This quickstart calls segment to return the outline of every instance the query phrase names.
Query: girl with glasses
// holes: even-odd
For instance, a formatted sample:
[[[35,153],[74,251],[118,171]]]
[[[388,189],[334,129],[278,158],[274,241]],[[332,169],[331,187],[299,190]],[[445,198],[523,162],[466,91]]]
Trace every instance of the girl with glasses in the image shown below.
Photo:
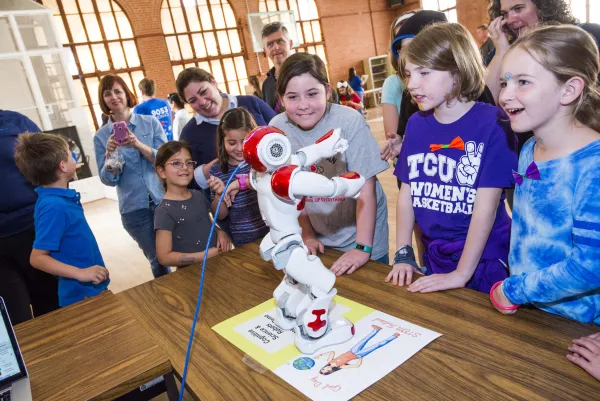
[[[165,196],[155,212],[154,227],[156,234],[156,247],[158,259],[163,265],[174,266],[185,266],[199,262],[203,260],[207,242],[212,223],[210,216],[210,204],[204,195],[199,191],[187,188],[193,178],[196,162],[192,160],[190,147],[184,141],[170,141],[159,148],[156,157],[156,172],[163,183],[165,191]],[[211,239],[208,257],[214,256],[221,252],[230,250],[231,244],[229,236],[217,228],[217,235]]]

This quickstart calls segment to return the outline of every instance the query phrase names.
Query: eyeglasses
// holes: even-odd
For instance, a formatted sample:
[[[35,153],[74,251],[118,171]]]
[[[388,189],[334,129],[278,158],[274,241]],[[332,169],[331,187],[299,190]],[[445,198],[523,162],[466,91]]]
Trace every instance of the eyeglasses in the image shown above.
[[[191,169],[194,169],[197,164],[197,162],[195,161],[188,161],[184,162],[180,161],[175,161],[171,162],[169,162],[165,163],[168,164],[172,166],[176,169],[183,169],[184,166]]]

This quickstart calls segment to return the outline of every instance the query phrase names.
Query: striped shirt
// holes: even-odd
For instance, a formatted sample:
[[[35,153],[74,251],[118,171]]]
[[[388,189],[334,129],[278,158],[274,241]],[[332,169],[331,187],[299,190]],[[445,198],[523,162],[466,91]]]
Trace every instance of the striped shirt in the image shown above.
[[[232,242],[237,247],[264,237],[269,231],[261,215],[258,203],[257,193],[251,189],[244,191],[240,191],[236,196],[233,205],[229,208],[229,212]],[[236,166],[229,165],[227,174],[222,172],[219,164],[215,163],[210,170],[210,175],[218,178],[226,184],[230,177]],[[251,168],[248,164],[239,169],[238,174],[248,174]],[[211,201],[214,200],[215,194],[211,189]],[[220,207],[226,207],[223,203]]]

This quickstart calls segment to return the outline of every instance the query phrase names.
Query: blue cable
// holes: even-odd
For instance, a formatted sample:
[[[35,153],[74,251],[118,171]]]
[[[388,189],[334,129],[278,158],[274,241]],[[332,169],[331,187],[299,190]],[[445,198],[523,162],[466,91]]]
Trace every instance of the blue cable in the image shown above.
[[[180,391],[178,400],[182,401],[185,385],[190,355],[194,337],[195,329],[200,308],[202,296],[206,264],[208,255],[208,251],[214,231],[216,225],[218,212],[225,195],[226,191],[237,172],[241,168],[247,164],[243,162],[235,168],[226,184],[217,206],[208,239],[203,260],[198,297],[188,345],[182,378]]]

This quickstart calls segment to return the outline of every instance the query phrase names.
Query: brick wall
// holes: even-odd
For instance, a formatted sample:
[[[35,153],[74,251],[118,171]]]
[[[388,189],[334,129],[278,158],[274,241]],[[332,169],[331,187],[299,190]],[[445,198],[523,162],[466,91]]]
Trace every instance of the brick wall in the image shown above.
[[[347,77],[349,67],[355,67],[359,73],[363,73],[363,60],[369,57],[386,54],[389,43],[389,26],[398,15],[419,8],[420,0],[407,0],[405,5],[392,9],[388,8],[388,0],[316,0],[320,12],[322,30],[326,43],[326,50],[330,71],[330,77],[333,82]],[[147,76],[155,80],[157,85],[157,96],[164,97],[175,88],[175,80],[172,71],[167,48],[163,36],[160,18],[160,10],[163,0],[117,0],[129,18],[136,38],[141,60]],[[268,69],[268,62],[263,53],[255,54],[252,49],[246,16],[248,12],[258,12],[258,0],[248,0],[248,11],[245,0],[229,0],[243,31],[243,45],[247,51],[246,67],[248,75],[264,75]],[[480,23],[487,22],[487,0],[457,0],[457,9],[460,21],[473,33]]]
[[[477,27],[483,24],[489,24],[488,8],[489,0],[457,0],[457,10],[458,22],[463,25],[474,35]]]

